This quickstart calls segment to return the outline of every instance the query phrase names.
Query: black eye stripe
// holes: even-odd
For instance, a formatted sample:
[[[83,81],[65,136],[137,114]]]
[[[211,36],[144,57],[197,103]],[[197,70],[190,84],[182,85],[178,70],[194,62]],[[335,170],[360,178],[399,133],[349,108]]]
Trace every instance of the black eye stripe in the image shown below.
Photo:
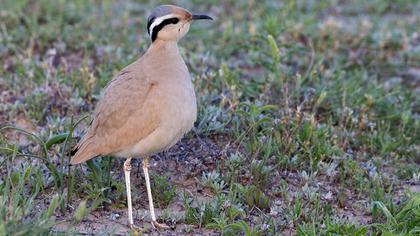
[[[177,24],[179,21],[179,19],[177,18],[171,18],[167,20],[171,20],[169,21],[173,24]]]
[[[148,19],[147,30],[149,35],[150,35],[150,31],[151,31],[150,27],[153,23],[155,21],[156,17],[153,17]],[[177,24],[179,21],[179,19],[175,17],[173,18],[171,18],[167,19],[161,23],[161,24],[167,20],[172,24]]]
[[[152,36],[151,34],[152,43],[157,37],[157,35],[160,30],[165,26],[169,24],[177,24],[179,21],[179,19],[175,17],[173,18],[169,18],[164,20],[158,25],[157,25],[152,29],[148,29],[150,35],[150,30],[152,30]],[[150,22],[150,26],[151,25],[153,21]]]
[[[156,18],[157,17],[153,17],[151,18],[150,19],[149,17],[147,26],[148,34],[150,34],[150,27],[152,23],[153,23]]]

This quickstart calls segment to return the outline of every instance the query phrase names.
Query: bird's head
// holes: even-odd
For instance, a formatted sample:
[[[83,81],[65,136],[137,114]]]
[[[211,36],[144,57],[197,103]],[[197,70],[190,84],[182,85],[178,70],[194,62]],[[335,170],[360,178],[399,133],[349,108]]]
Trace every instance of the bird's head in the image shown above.
[[[201,14],[192,14],[187,10],[183,8],[172,5],[160,5],[154,9],[148,19],[147,29],[150,37],[153,43],[157,39],[168,41],[176,41],[183,37],[188,31],[190,26],[191,22],[195,20],[199,20],[204,19],[211,20],[213,19],[209,16]]]

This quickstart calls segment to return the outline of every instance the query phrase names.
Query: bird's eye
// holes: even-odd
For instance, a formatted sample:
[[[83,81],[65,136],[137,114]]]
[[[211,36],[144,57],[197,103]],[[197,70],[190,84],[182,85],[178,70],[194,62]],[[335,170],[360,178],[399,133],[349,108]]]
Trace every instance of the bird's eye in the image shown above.
[[[171,18],[170,20],[172,21],[169,21],[173,24],[177,24],[179,21],[179,19],[177,18]]]

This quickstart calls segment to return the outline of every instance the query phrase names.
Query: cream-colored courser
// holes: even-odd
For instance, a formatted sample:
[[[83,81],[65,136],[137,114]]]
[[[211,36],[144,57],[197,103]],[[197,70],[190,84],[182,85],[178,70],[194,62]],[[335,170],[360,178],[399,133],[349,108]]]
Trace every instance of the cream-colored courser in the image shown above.
[[[70,164],[79,164],[97,156],[111,154],[117,157],[126,158],[124,165],[127,193],[128,216],[129,224],[133,226],[130,180],[131,158],[143,158],[143,166],[149,202],[152,225],[156,227],[168,228],[166,225],[157,223],[155,216],[148,172],[148,159],[149,155],[168,149],[173,145],[187,132],[192,128],[197,116],[197,108],[196,99],[190,75],[186,65],[179,52],[177,41],[186,34],[192,21],[200,19],[213,19],[207,15],[193,14],[182,8],[171,5],[163,5],[154,9],[148,20],[148,32],[152,41],[151,45],[145,54],[140,58],[126,67],[112,79],[104,89],[102,96],[97,105],[92,123],[84,136],[76,147],[76,152]]]

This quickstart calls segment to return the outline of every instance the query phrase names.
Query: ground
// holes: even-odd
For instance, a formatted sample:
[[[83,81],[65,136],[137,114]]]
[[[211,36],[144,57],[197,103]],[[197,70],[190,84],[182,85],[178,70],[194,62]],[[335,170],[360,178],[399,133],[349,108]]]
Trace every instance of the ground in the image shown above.
[[[88,125],[101,90],[117,72],[143,54],[150,43],[146,28],[147,15],[160,1],[109,0],[95,1],[2,0],[0,14],[0,149],[0,235],[96,234],[127,235],[416,235],[420,226],[420,30],[420,2],[415,0],[353,0],[177,1],[173,2],[194,12],[207,13],[214,18],[214,22],[197,22],[180,42],[181,52],[190,70],[198,99],[199,116],[193,130],[168,151],[152,156],[151,165],[152,188],[159,219],[173,228],[166,231],[151,229],[140,158],[133,161],[132,184],[135,223],[142,228],[139,232],[127,227],[126,197],[122,161],[110,156],[100,157],[79,166],[69,166],[70,152]]]

